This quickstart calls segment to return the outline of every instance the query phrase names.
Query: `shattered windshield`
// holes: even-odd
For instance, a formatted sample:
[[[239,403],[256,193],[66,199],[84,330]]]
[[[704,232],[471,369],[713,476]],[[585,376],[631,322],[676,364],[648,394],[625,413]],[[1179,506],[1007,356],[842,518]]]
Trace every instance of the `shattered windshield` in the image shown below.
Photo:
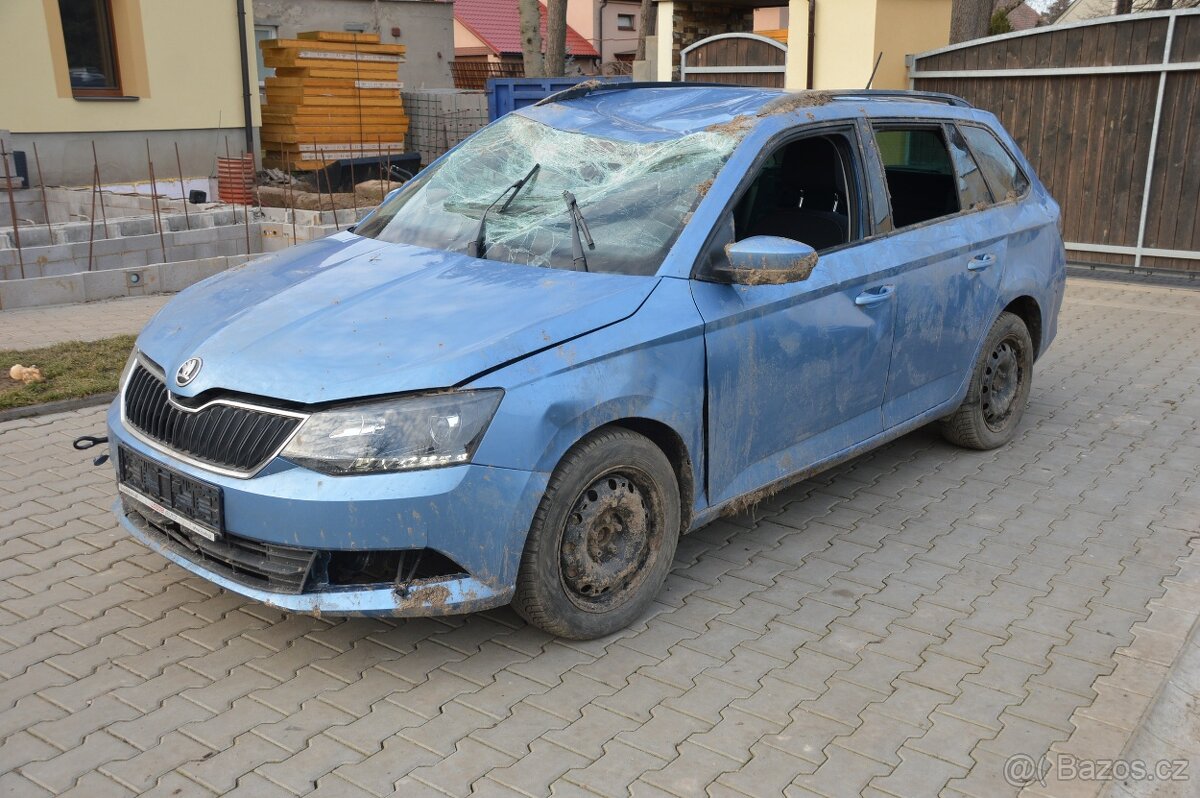
[[[653,143],[626,141],[561,130],[516,114],[510,114],[472,137],[444,160],[415,179],[359,226],[356,233],[385,241],[465,253],[476,238],[482,215],[498,198],[504,197],[487,215],[483,256],[489,259],[554,268],[572,269],[572,216],[562,192],[572,192],[596,246],[585,251],[587,271],[644,275],[653,275],[684,225],[686,218],[738,142],[735,136],[708,130]],[[536,164],[540,166],[506,206],[513,184],[530,174]]]

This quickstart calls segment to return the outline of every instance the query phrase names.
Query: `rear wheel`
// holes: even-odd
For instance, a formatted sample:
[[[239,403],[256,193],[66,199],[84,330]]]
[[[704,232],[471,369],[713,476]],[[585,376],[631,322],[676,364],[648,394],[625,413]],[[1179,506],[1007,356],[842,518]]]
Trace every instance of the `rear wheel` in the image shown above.
[[[1032,378],[1033,344],[1026,325],[1016,314],[1005,312],[999,316],[989,332],[975,367],[966,397],[954,414],[942,420],[941,431],[949,441],[964,447],[985,450],[999,447],[1013,438],[1028,400]]]
[[[680,529],[680,496],[674,472],[666,456],[645,437],[621,428],[610,428],[591,434],[568,452],[553,473],[528,535],[518,577],[513,606],[527,621],[553,634],[578,639],[601,637],[627,626],[642,614],[659,591],[672,561]]]

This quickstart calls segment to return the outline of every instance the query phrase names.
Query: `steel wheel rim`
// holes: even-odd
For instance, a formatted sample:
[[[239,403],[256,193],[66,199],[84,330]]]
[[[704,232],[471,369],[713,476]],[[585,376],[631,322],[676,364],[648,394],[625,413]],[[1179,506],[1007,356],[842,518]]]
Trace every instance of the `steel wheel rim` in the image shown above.
[[[576,499],[567,517],[560,547],[560,575],[567,597],[579,608],[592,612],[607,612],[626,603],[644,579],[648,564],[662,543],[662,526],[656,519],[657,498],[651,479],[640,470],[624,467],[606,472],[594,480]]]
[[[1015,338],[1010,336],[1001,340],[987,357],[981,377],[980,405],[984,420],[988,427],[996,431],[1002,430],[1014,413],[1021,387],[1025,379],[1025,371],[1020,344]]]

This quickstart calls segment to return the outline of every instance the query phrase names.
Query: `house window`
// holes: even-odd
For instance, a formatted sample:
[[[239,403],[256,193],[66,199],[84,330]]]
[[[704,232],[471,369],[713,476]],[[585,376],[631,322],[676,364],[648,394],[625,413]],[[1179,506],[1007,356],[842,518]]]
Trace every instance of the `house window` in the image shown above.
[[[272,77],[276,74],[274,68],[269,68],[265,66],[263,52],[261,46],[261,42],[278,38],[277,33],[277,26],[271,25],[255,25],[254,29],[255,37],[255,47],[257,62],[258,78],[260,86],[264,85],[264,82],[267,77]]]
[[[634,14],[617,14],[617,26],[618,30],[627,31],[631,31],[635,30]]]
[[[121,91],[110,0],[58,0],[72,92],[76,97],[97,96],[121,96]]]

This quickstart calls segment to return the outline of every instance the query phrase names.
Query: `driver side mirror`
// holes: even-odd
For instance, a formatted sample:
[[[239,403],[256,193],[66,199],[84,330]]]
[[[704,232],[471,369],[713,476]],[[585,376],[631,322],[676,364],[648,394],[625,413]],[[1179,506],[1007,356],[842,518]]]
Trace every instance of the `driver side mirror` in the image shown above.
[[[715,275],[728,283],[740,285],[778,285],[802,281],[810,276],[818,261],[818,255],[812,247],[799,241],[777,236],[754,236],[726,245],[725,251],[729,263],[714,268]]]

